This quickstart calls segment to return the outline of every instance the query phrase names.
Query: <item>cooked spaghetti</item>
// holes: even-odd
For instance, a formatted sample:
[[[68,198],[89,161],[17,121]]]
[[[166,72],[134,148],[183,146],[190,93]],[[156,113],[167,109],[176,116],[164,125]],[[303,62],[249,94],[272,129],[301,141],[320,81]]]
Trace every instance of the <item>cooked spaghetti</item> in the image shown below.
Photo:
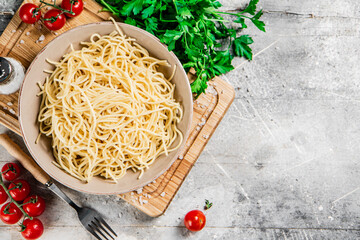
[[[183,137],[177,126],[182,117],[183,112],[181,107],[174,97],[174,85],[158,69],[160,65],[170,67],[166,60],[160,60],[150,56],[147,50],[137,44],[135,40],[124,35],[115,23],[116,30],[108,35],[93,34],[90,38],[90,42],[83,42],[84,47],[79,50],[73,50],[67,54],[58,62],[49,62],[55,65],[55,69],[40,87],[41,90],[39,94],[42,98],[38,119],[41,133],[52,138],[53,155],[57,166],[78,179],[88,182],[94,176],[99,176],[115,181],[125,175],[127,170],[139,171],[139,178],[161,154],[167,154],[180,146]]]

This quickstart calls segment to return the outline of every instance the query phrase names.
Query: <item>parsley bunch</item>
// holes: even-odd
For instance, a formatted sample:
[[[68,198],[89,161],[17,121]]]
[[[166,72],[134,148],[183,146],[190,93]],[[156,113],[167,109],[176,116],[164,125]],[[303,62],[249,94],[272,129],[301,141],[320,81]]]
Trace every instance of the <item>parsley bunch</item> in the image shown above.
[[[197,77],[191,84],[191,88],[196,97],[203,93],[207,87],[207,82],[214,77],[228,72],[234,69],[231,63],[234,56],[244,57],[250,61],[252,58],[252,50],[249,45],[253,43],[253,39],[248,35],[237,35],[242,29],[247,28],[246,21],[250,21],[260,30],[265,32],[265,23],[259,20],[263,13],[262,10],[256,12],[256,6],[259,0],[251,0],[245,9],[240,12],[224,12],[217,10],[223,5],[215,0],[132,0],[128,1],[122,0],[96,0],[105,6],[103,10],[112,12],[115,15],[124,19],[124,22],[138,27],[144,29],[158,37],[160,41],[168,45],[169,51],[173,51],[182,63],[185,70],[195,69]],[[224,14],[233,16],[230,21],[223,18]]]

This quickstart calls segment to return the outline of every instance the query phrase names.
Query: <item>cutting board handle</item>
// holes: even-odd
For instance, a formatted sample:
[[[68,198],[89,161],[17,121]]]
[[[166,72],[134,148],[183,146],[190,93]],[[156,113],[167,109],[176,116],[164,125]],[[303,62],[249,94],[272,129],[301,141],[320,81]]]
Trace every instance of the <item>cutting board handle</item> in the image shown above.
[[[39,167],[33,159],[24,152],[22,150],[16,143],[12,141],[8,135],[4,134],[0,134],[0,145],[2,145],[9,153],[11,155],[17,159],[34,177],[36,179],[41,183],[45,184],[49,182],[51,179],[48,174]]]

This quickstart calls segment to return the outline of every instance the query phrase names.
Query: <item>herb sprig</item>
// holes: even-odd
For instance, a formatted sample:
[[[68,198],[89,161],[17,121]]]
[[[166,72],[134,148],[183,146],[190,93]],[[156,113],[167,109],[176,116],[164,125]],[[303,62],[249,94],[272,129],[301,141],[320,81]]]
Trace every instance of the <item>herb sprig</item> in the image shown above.
[[[207,87],[207,82],[214,77],[228,72],[234,69],[232,62],[234,56],[244,57],[249,60],[252,60],[252,50],[250,46],[254,40],[248,35],[239,35],[239,32],[247,27],[249,20],[260,30],[265,32],[265,23],[259,19],[263,14],[262,10],[256,11],[258,0],[251,0],[245,9],[239,12],[225,12],[217,10],[222,6],[221,3],[215,0],[133,0],[129,1],[121,0],[96,0],[104,5],[104,11],[109,11],[119,17],[124,19],[124,22],[144,29],[158,37],[160,41],[168,45],[168,49],[176,54],[186,70],[194,68],[196,72],[196,78],[191,84],[191,88],[196,97],[203,93]],[[231,15],[231,20],[224,19],[224,15]]]
[[[207,210],[211,208],[213,204],[213,203],[206,199],[205,198],[205,203],[204,210]]]

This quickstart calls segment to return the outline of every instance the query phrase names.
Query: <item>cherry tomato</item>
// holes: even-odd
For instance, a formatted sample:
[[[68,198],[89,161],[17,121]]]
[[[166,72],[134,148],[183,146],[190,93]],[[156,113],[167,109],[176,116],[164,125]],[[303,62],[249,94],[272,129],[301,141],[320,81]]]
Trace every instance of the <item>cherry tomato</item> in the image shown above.
[[[61,5],[61,9],[62,8],[66,10],[71,11],[75,14],[74,15],[67,13],[63,13],[68,17],[74,17],[80,15],[80,14],[83,10],[84,7],[83,2],[82,0],[63,0]]]
[[[44,211],[45,209],[45,202],[43,198],[37,195],[32,195],[24,200],[23,205],[24,203],[23,208],[24,210],[29,216],[34,217],[40,216]]]
[[[19,164],[13,163],[6,163],[2,168],[1,170],[3,178],[9,181],[13,181],[14,180],[18,177],[19,177],[20,173],[20,169],[18,165]]]
[[[27,3],[22,5],[19,11],[19,15],[21,19],[24,23],[31,24],[35,23],[36,22],[40,19],[41,15],[37,5],[31,3]]]
[[[17,179],[9,185],[9,189],[11,189],[9,192],[13,199],[18,202],[23,200],[29,195],[30,191],[30,186],[26,180],[18,179]]]
[[[8,203],[4,205],[3,205],[0,211],[0,218],[4,223],[9,224],[14,224],[18,222],[22,216],[23,215],[20,209],[13,203]]]
[[[44,229],[42,222],[39,219],[35,218],[34,218],[31,220],[27,218],[28,219],[25,219],[21,226],[22,228],[21,233],[24,238],[28,240],[34,240],[39,238],[42,236]]]
[[[0,186],[0,204],[2,204],[8,199],[8,195],[7,194],[2,186]]]
[[[66,18],[64,14],[62,14],[61,10],[55,9],[51,9],[45,13],[44,18],[44,25],[50,30],[58,30],[62,28],[65,24],[66,20]]]
[[[187,229],[191,231],[199,231],[203,229],[206,223],[206,218],[202,211],[198,210],[193,210],[189,212],[188,212],[185,217],[184,219],[184,223]]]

